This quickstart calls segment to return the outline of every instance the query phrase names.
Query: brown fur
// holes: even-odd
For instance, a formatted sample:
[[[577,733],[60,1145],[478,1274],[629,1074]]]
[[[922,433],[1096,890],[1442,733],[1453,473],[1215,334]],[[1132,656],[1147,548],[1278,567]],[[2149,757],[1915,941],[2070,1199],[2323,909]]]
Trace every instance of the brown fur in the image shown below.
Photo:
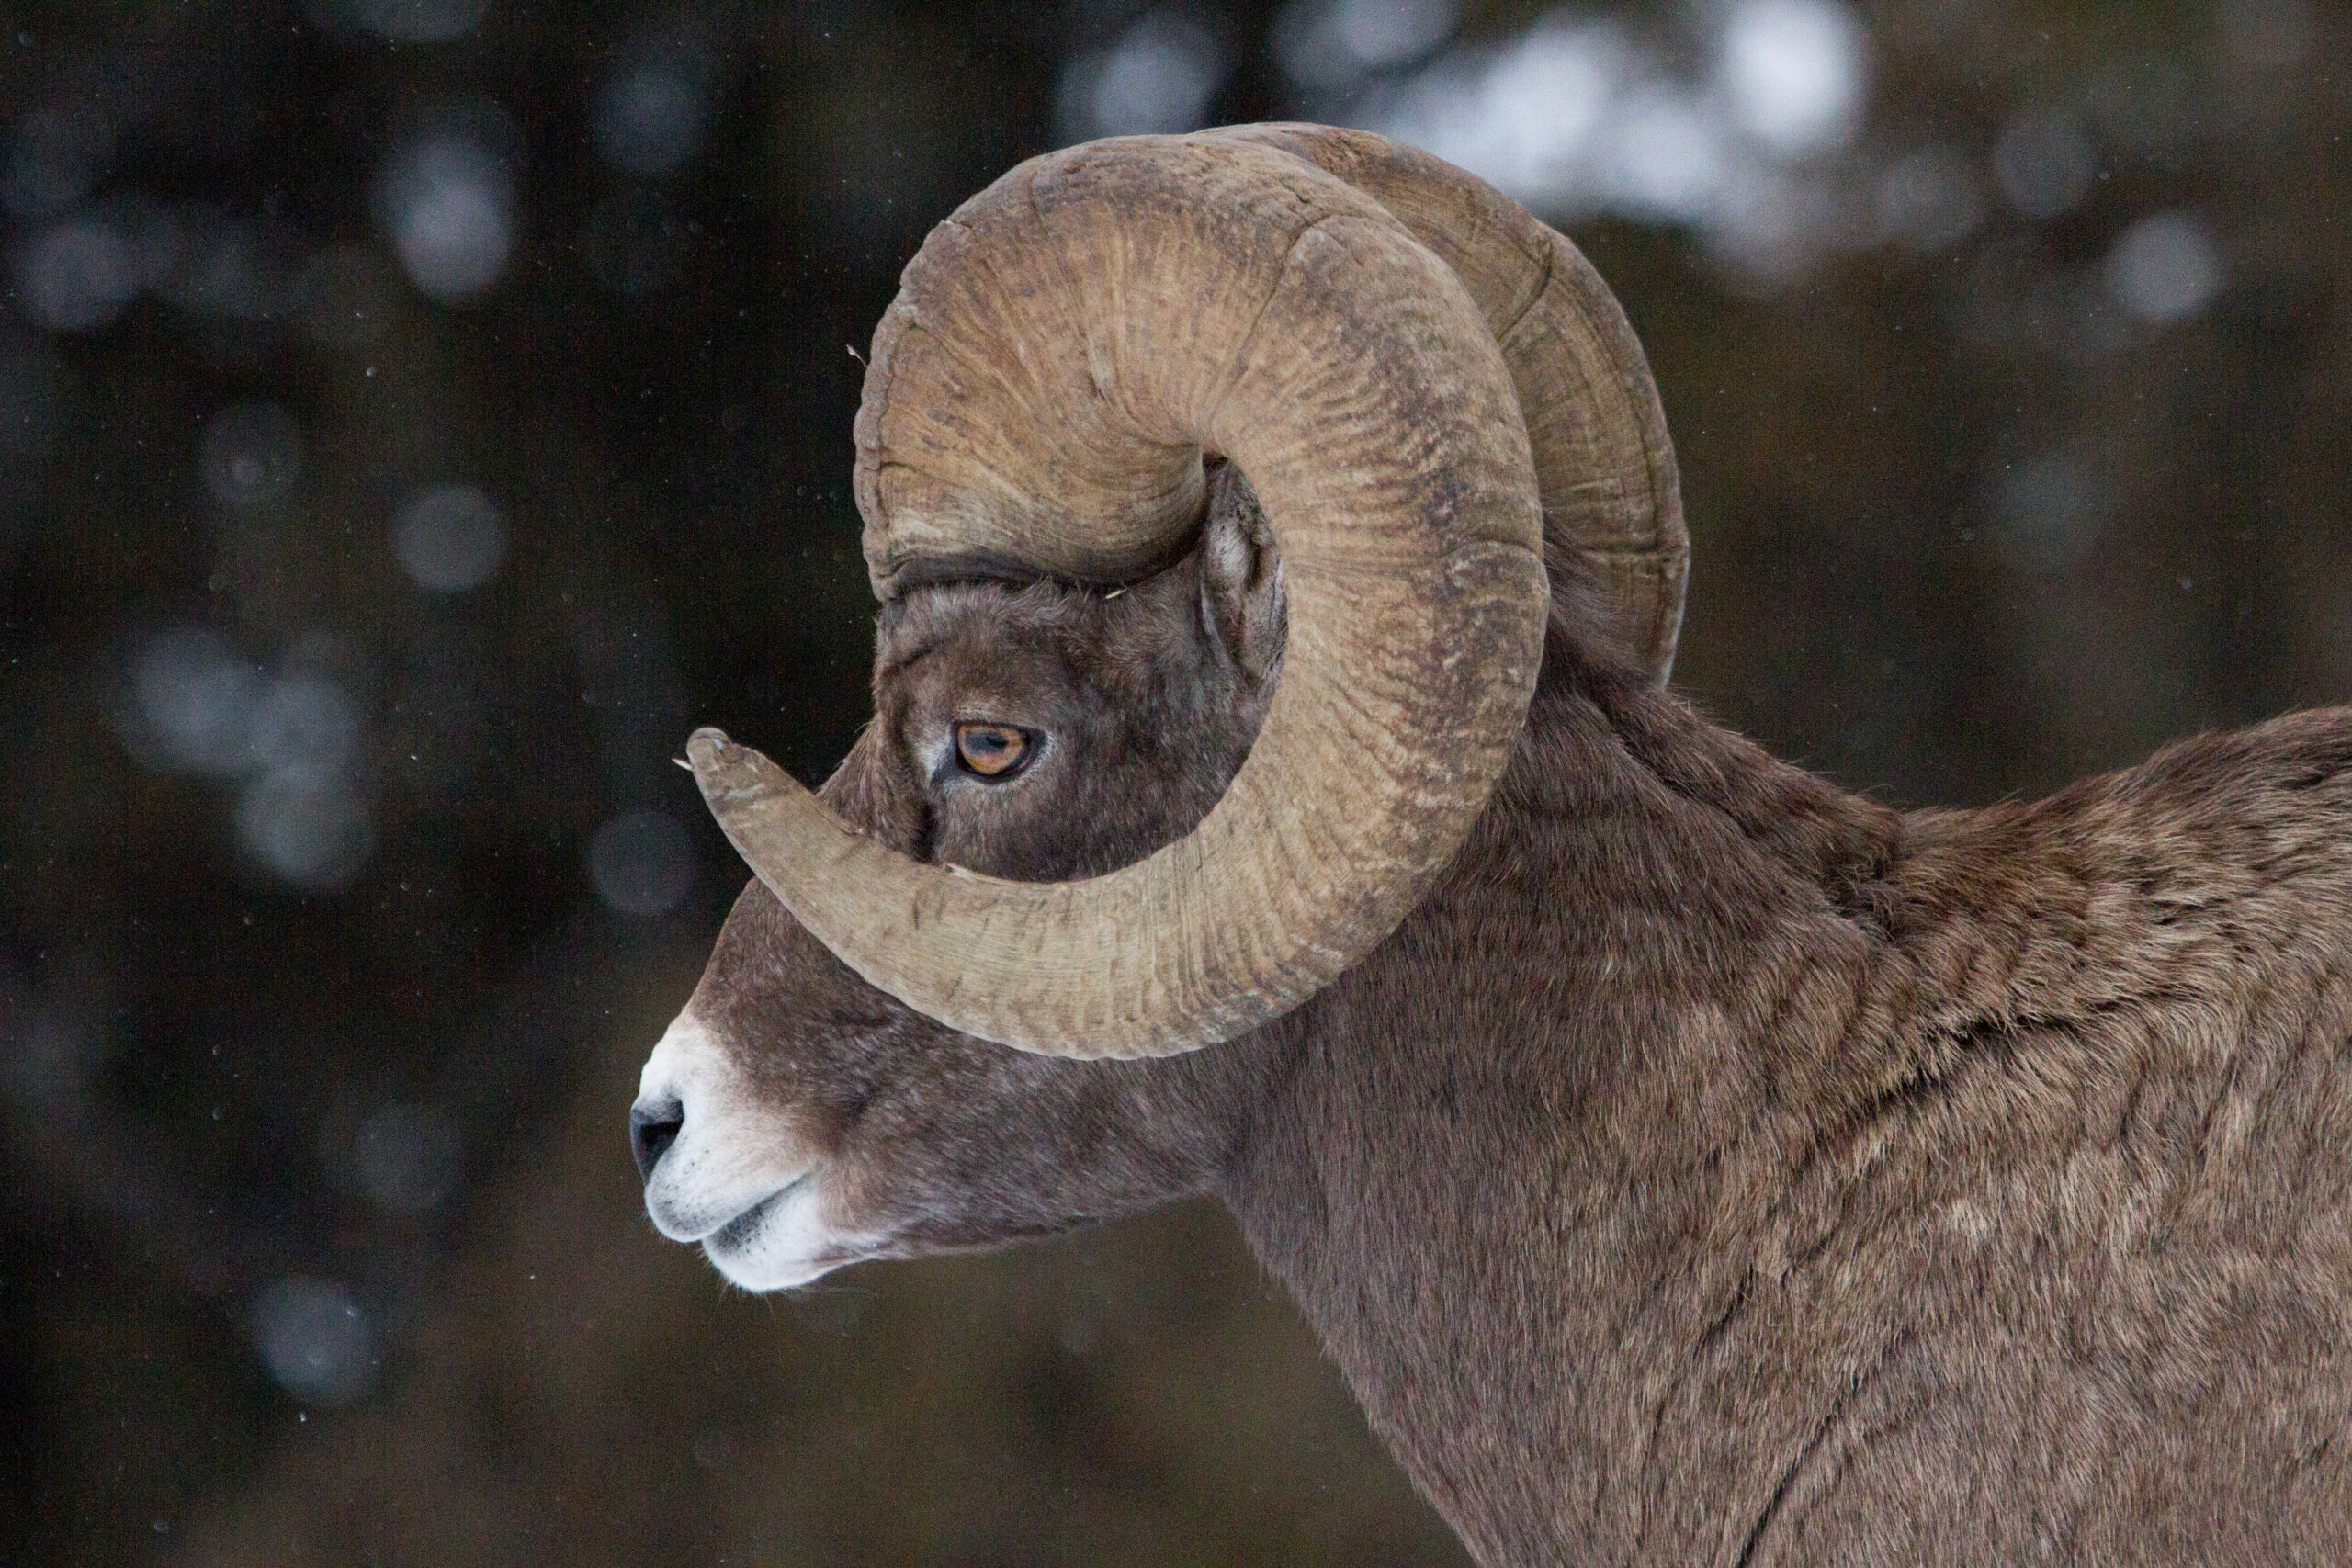
[[[1506,781],[1442,885],[1393,938],[1294,1015],[1227,1045],[1159,1062],[1080,1063],[1021,1055],[937,1028],[852,976],[753,883],[730,919],[695,1002],[714,1034],[817,1139],[890,1256],[998,1244],[1214,1190],[1302,1305],[1405,1467],[1486,1563],[2352,1562],[2352,711],[2310,713],[2172,750],[2035,805],[1905,815],[1840,792],[1715,728],[1601,648],[1586,592],[1556,561],[1557,600],[1539,694]],[[1198,820],[1245,755],[1275,669],[1280,585],[1247,493],[1227,479],[1202,550],[1117,598],[1050,584],[925,589],[885,613],[875,678],[877,719],[827,790],[835,807],[904,850],[1009,876],[1069,877],[1133,861]],[[943,725],[965,716],[1046,729],[1053,749],[1015,785],[932,776]]]

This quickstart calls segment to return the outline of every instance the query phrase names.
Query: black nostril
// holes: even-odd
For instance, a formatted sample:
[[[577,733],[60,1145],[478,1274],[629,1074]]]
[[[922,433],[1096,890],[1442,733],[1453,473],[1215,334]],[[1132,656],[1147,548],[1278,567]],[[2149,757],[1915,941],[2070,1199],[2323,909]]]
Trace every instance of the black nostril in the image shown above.
[[[632,1152],[642,1179],[648,1181],[664,1153],[673,1145],[683,1128],[683,1108],[679,1102],[672,1099],[634,1105],[630,1113],[630,1138]]]

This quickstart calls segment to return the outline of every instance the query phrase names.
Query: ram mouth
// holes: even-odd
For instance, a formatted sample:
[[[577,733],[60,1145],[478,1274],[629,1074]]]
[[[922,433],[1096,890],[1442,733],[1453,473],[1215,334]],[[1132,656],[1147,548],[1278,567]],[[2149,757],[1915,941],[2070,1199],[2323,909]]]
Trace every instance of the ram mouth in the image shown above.
[[[812,1168],[720,1224],[700,1239],[707,1247],[729,1251],[741,1250],[754,1239],[775,1206],[808,1186],[818,1173]]]

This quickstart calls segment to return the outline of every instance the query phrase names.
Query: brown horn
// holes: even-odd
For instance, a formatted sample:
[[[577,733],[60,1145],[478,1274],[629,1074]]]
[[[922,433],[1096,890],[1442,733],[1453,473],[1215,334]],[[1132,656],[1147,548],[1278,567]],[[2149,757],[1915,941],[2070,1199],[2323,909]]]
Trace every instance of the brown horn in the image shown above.
[[[1250,478],[1283,554],[1290,614],[1283,674],[1252,751],[1225,795],[1194,831],[1136,865],[1084,882],[1012,883],[910,861],[848,829],[767,760],[706,729],[688,747],[707,799],[745,859],[802,924],[867,980],[953,1029],[1026,1048],[1080,1056],[1166,1054],[1231,1038],[1296,1006],[1391,932],[1456,851],[1508,758],[1533,688],[1548,599],[1534,473],[1512,383],[1491,329],[1458,277],[1374,199],[1285,152],[1214,138],[1130,138],[1069,150],[1022,164],[961,209],[926,240],[878,332],[858,427],[857,493],[878,590],[915,559],[1001,558],[1051,575],[1114,581],[1148,570],[1184,545],[1199,512],[1203,447],[1227,453]]]
[[[1206,134],[1214,139],[1274,147],[1306,160],[1378,200],[1459,276],[1486,316],[1513,377],[1536,468],[1548,539],[1580,557],[1609,601],[1619,642],[1662,685],[1670,671],[1681,617],[1690,555],[1670,439],[1645,354],[1618,304],[1596,271],[1570,242],[1477,177],[1420,151],[1364,131],[1306,124],[1272,124],[1222,129]]]

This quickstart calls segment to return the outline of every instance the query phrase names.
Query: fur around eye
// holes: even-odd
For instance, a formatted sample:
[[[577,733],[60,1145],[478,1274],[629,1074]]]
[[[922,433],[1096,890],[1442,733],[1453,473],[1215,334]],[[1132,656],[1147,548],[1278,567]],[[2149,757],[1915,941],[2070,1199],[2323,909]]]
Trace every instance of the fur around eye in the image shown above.
[[[954,734],[957,762],[964,771],[991,781],[1001,782],[1017,774],[1033,756],[1036,747],[1035,737],[1015,726],[984,722],[966,722],[956,725]]]

